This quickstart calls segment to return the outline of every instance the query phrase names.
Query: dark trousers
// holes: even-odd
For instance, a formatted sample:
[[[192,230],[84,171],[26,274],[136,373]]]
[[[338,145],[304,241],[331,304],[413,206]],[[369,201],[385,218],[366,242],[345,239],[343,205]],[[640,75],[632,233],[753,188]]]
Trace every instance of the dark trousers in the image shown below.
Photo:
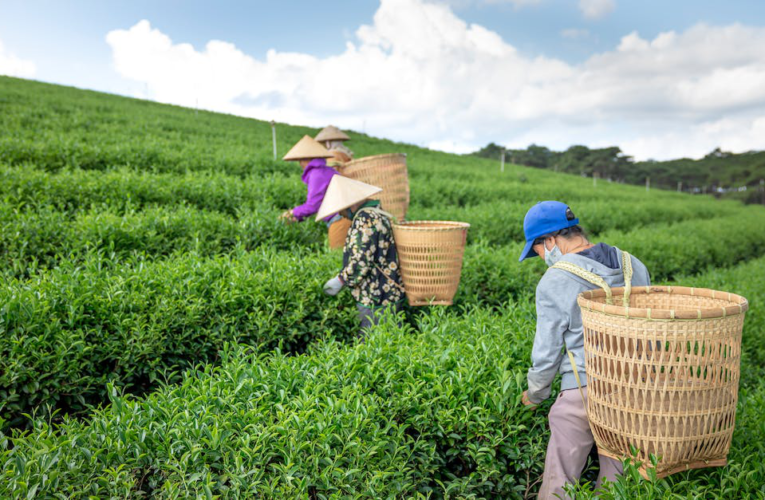
[[[378,324],[380,317],[386,310],[390,310],[395,314],[399,312],[402,308],[401,303],[392,305],[375,308],[370,308],[357,303],[358,316],[360,323],[360,332],[359,337],[362,342],[365,340],[368,329]]]

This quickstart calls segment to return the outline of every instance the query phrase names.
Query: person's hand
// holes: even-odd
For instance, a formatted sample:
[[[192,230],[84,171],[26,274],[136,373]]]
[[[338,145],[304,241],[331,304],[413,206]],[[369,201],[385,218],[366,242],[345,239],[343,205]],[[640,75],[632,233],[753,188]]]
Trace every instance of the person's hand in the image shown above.
[[[537,406],[537,404],[532,402],[529,398],[528,396],[528,392],[527,390],[523,392],[522,397],[522,402],[523,404],[531,409],[535,409]]]
[[[323,288],[324,292],[328,295],[333,296],[337,295],[342,289],[344,285],[343,281],[337,276],[326,282]]]
[[[284,212],[279,216],[279,220],[280,220],[286,223],[290,223],[295,222],[297,221],[294,215],[293,214],[291,209]]]

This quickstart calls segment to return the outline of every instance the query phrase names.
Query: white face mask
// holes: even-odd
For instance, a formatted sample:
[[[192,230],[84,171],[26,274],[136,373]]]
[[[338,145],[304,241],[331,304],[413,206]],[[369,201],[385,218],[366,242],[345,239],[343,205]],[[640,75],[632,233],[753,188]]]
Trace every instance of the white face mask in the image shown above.
[[[555,265],[562,257],[563,255],[556,243],[551,250],[548,250],[545,243],[545,261],[549,268]]]

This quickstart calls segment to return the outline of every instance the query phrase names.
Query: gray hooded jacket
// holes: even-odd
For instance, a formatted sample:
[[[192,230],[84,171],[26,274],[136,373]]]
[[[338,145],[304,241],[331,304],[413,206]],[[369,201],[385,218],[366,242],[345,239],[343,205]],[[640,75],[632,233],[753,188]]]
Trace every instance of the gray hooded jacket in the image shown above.
[[[528,373],[528,396],[531,402],[538,403],[548,398],[551,392],[551,385],[556,374],[560,373],[562,377],[561,390],[577,388],[576,379],[564,348],[573,354],[583,387],[587,382],[585,371],[583,329],[580,309],[577,303],[577,294],[597,287],[587,281],[564,270],[550,268],[541,279],[536,290],[537,325],[532,354],[532,365]],[[574,253],[562,255],[561,261],[569,262],[600,276],[612,287],[624,287],[622,264],[623,253],[619,249],[619,269],[612,269],[592,259]],[[650,277],[645,265],[632,255],[633,278],[632,286],[650,286]]]

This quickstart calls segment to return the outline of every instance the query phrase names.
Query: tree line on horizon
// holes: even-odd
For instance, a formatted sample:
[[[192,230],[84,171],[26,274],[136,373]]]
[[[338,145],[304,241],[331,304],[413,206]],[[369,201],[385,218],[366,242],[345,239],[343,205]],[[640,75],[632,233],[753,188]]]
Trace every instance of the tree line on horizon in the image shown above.
[[[546,147],[533,144],[525,149],[505,149],[505,162],[589,177],[595,176],[607,181],[643,185],[650,179],[650,186],[662,189],[675,189],[695,194],[712,194],[718,197],[738,199],[746,203],[765,203],[765,151],[751,151],[738,154],[715,149],[699,160],[686,158],[664,161],[649,160],[637,162],[616,146],[594,149],[581,145],[574,145],[563,151],[553,151]],[[503,148],[493,142],[471,155],[500,160]]]

